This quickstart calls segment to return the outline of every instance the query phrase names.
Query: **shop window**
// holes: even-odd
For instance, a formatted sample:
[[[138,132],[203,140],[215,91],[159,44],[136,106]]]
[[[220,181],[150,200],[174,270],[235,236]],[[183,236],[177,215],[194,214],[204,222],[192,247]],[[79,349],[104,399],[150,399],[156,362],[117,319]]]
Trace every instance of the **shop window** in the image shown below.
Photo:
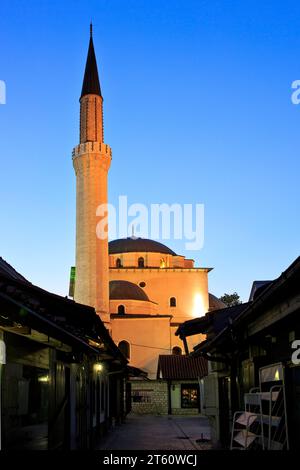
[[[182,384],[181,387],[181,407],[184,408],[198,408],[199,410],[199,387],[195,384]]]

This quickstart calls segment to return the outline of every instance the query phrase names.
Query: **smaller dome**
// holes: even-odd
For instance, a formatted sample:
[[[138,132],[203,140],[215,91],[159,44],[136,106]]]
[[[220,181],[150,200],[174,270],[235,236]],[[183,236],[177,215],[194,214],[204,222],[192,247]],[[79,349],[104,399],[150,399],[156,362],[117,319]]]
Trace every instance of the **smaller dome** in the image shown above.
[[[144,252],[157,253],[168,254],[176,257],[176,253],[165,245],[159,242],[153,240],[141,238],[131,237],[126,238],[113,240],[109,242],[109,254],[115,254],[133,252]]]
[[[226,308],[227,306],[225,303],[215,296],[213,294],[209,293],[209,311],[211,311]]]
[[[109,282],[109,294],[110,300],[133,300],[146,301],[150,301],[146,293],[137,285],[131,282],[123,280],[114,280]]]

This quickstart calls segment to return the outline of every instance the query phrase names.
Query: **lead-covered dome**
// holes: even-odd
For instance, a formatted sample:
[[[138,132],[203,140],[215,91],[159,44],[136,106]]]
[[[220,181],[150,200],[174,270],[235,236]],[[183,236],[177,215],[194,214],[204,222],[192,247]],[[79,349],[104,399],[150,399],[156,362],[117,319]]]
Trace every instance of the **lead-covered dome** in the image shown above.
[[[114,240],[109,242],[109,254],[115,254],[133,252],[144,252],[168,254],[176,257],[176,253],[162,243],[153,240],[142,238],[129,237],[121,239]]]
[[[137,285],[131,282],[123,280],[114,280],[109,282],[109,294],[110,300],[133,300],[146,301],[150,301],[146,293]]]

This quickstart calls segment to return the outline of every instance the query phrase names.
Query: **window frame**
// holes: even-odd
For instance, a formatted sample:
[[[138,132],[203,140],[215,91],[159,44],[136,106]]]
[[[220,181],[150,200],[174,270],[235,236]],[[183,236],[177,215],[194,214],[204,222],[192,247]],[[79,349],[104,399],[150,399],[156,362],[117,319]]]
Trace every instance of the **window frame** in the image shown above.
[[[130,360],[131,356],[131,347],[130,343],[126,340],[122,340],[118,343],[118,347],[126,359]],[[125,347],[126,345],[127,350],[125,351],[125,355],[124,353],[120,347],[120,344],[123,343]]]

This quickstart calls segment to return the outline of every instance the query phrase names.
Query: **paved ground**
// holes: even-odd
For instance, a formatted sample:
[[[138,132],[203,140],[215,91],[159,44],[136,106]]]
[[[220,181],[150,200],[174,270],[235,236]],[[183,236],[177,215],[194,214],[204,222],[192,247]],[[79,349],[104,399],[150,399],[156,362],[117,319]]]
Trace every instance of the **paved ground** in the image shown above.
[[[179,416],[151,416],[145,415],[141,416],[130,414],[126,419],[125,423],[114,428],[109,433],[101,442],[99,449],[106,450],[188,450],[211,449],[210,443],[197,443],[196,440],[202,438],[210,440],[210,431],[208,422],[206,418],[198,416],[185,417]]]

